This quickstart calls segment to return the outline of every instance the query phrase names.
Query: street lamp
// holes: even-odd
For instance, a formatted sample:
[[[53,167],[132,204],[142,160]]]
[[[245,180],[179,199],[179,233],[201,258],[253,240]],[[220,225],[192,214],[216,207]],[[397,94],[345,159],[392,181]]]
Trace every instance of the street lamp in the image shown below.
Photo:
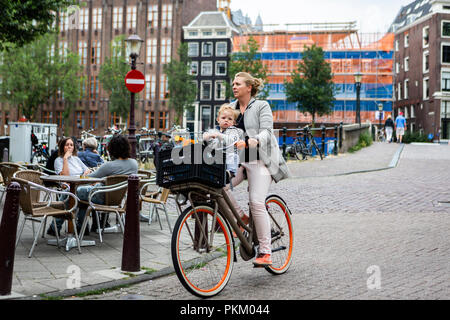
[[[381,129],[381,124],[383,108],[383,104],[381,103],[378,104],[379,116],[379,125]]]
[[[354,78],[356,87],[356,121],[354,121],[360,125],[358,126],[361,126],[360,109],[360,93],[362,78],[362,73],[358,71],[354,74]]]
[[[134,34],[125,39],[126,45],[126,53],[130,56],[131,60],[131,69],[134,70],[136,69],[136,60],[139,55],[141,47],[143,41],[138,35]],[[136,132],[134,111],[135,105],[135,93],[131,91],[130,114],[130,120],[128,141],[129,141],[131,148],[131,158],[136,158],[136,141],[135,130]]]

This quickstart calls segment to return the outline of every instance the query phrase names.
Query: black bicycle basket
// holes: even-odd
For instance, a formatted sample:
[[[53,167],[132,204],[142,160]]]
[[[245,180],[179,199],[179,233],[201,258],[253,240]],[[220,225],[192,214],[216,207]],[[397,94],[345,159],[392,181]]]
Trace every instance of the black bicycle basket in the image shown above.
[[[210,149],[199,143],[157,151],[156,161],[157,183],[160,187],[169,188],[175,185],[197,182],[215,188],[221,188],[225,186],[226,180],[226,169],[224,152]]]

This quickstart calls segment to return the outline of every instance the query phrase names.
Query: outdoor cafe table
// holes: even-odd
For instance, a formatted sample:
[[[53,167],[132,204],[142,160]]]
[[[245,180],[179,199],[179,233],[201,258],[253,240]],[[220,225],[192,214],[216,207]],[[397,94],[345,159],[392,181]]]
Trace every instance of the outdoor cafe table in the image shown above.
[[[62,182],[70,184],[70,192],[76,195],[76,190],[79,185],[86,184],[93,184],[99,182],[103,182],[105,178],[96,178],[75,176],[57,175],[40,176],[43,181],[52,182]],[[72,248],[77,247],[77,242],[75,237],[73,237],[74,228],[72,220],[68,220],[68,233],[67,238],[61,239],[59,245],[64,244],[67,252]],[[84,240],[80,242],[80,246],[91,246],[95,245],[95,241],[91,240]],[[57,239],[52,239],[47,241],[49,245],[58,245]],[[71,197],[69,197],[69,207],[72,207],[74,204],[74,199]]]

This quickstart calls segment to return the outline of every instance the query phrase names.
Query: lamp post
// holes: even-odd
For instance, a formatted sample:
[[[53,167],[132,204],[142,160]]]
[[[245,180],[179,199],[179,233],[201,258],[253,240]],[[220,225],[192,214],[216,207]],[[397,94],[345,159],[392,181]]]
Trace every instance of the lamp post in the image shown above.
[[[141,47],[143,40],[139,36],[134,34],[130,36],[125,40],[126,44],[126,53],[130,56],[131,60],[131,69],[134,70],[136,69],[136,60],[139,55]],[[128,138],[131,148],[131,158],[136,158],[136,138],[135,133],[136,129],[135,124],[134,110],[135,106],[135,93],[131,91],[130,114],[129,134]]]
[[[360,109],[360,93],[362,78],[362,73],[360,72],[356,72],[354,75],[355,84],[356,88],[356,118],[355,122],[359,124],[359,126],[361,126]]]

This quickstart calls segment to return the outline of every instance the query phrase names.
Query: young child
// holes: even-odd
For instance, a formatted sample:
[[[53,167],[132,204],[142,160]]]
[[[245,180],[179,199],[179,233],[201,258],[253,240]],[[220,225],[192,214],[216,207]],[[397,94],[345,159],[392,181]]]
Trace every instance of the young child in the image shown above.
[[[226,149],[226,160],[227,170],[231,172],[233,176],[238,169],[239,161],[239,156],[238,151],[236,146],[230,147],[231,145],[240,140],[243,140],[243,130],[239,129],[234,126],[236,120],[238,116],[238,111],[228,104],[225,104],[220,107],[218,114],[217,121],[219,124],[219,129],[214,132],[207,132],[203,134],[203,141],[209,141],[213,139],[218,139],[215,141],[211,141],[214,146],[219,143],[225,147],[229,147],[229,149]]]

